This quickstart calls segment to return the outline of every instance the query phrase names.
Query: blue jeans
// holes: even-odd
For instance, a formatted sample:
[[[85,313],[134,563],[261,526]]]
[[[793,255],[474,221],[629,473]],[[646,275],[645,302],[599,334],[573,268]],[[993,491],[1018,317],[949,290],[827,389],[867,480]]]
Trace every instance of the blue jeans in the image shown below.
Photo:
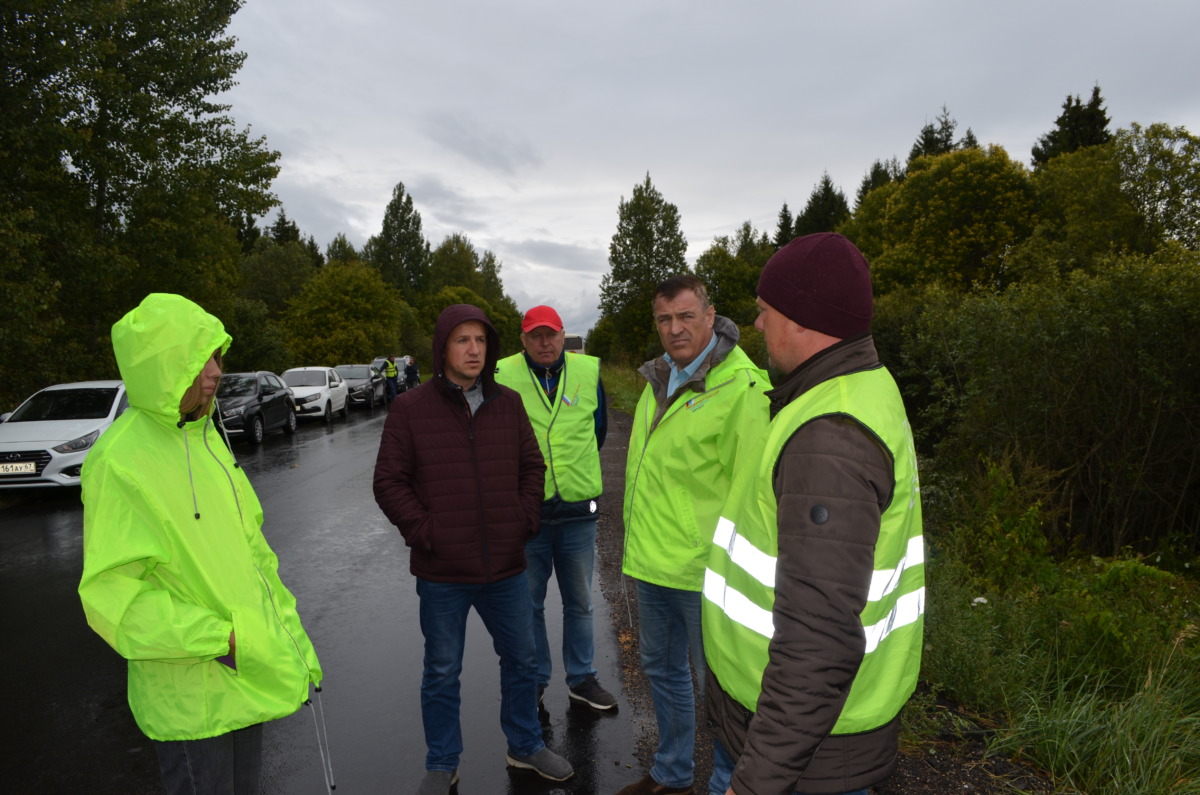
[[[567,686],[572,687],[597,674],[593,664],[594,653],[592,589],[597,521],[594,517],[552,525],[543,524],[539,534],[526,544],[527,572],[533,607],[533,630],[537,659],[537,680],[541,686],[549,683],[553,666],[546,629],[544,604],[551,570],[555,575],[563,606],[562,656]]]
[[[532,756],[544,747],[536,702],[536,670],[532,632],[532,611],[526,575],[522,573],[490,584],[443,583],[417,579],[421,630],[425,639],[424,669],[421,687],[422,717],[427,748],[426,770],[456,770],[463,747],[460,717],[460,682],[468,612],[474,607],[492,638],[495,651],[500,657],[501,691],[500,723],[508,742],[508,751],[519,756]]]
[[[701,593],[660,586],[637,580],[637,591],[640,633],[639,641],[642,670],[650,684],[658,731],[658,744],[650,774],[655,781],[667,787],[690,787],[693,781],[696,720],[696,698],[689,661],[689,648],[693,663],[697,668],[702,697],[704,659],[701,628]]]
[[[260,791],[263,725],[257,724],[207,739],[174,741],[155,741],[154,745],[157,753],[163,785],[168,795],[257,795]]]
[[[720,740],[714,738],[713,751],[712,774],[709,784],[709,795],[725,795],[729,788],[736,761],[731,756]],[[866,788],[846,793],[842,795],[867,795]]]

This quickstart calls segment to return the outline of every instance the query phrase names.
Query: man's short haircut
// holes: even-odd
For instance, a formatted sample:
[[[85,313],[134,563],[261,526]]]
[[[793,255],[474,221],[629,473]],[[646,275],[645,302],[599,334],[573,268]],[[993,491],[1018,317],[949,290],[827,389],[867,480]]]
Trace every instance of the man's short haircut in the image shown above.
[[[652,302],[652,312],[654,303],[660,298],[670,301],[674,300],[680,293],[686,290],[692,291],[700,301],[702,311],[707,309],[710,305],[709,297],[704,283],[694,274],[687,273],[671,276],[657,285]]]

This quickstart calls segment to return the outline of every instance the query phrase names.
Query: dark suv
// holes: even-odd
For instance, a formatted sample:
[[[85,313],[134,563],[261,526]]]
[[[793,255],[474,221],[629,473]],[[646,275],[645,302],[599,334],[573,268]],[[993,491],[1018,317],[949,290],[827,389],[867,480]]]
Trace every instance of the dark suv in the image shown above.
[[[217,402],[222,425],[228,437],[232,439],[241,436],[254,444],[261,443],[266,432],[280,428],[289,435],[296,432],[296,413],[292,392],[276,374],[266,371],[244,373],[229,373],[222,376],[217,392]]]

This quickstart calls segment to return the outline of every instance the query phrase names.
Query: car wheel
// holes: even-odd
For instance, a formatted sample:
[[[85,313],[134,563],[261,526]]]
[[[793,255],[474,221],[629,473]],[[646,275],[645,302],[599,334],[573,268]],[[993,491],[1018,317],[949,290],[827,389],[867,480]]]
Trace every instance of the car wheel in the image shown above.
[[[349,398],[347,397],[343,403],[343,405],[339,413],[342,418],[347,418],[349,414]]]
[[[287,419],[283,429],[285,433],[290,435],[295,433],[297,429],[297,422],[295,410],[289,405]]]
[[[322,418],[325,423],[328,424],[332,422],[333,414],[332,406],[331,401],[327,400]]]
[[[263,440],[265,431],[263,419],[261,415],[257,415],[253,419],[250,431],[250,440],[253,445],[261,444]]]

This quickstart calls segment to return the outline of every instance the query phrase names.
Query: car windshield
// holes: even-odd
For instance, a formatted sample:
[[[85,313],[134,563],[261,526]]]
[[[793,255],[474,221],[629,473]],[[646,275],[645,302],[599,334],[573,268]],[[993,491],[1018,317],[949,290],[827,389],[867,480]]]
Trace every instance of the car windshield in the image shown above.
[[[230,374],[222,376],[217,393],[218,398],[225,398],[249,396],[255,395],[257,390],[257,377],[253,375]]]
[[[109,388],[93,388],[45,390],[36,394],[14,412],[7,422],[100,419],[107,417],[118,391],[114,386]]]
[[[327,382],[326,378],[326,374],[324,370],[298,370],[284,373],[283,378],[286,384],[291,387],[325,386]]]
[[[334,369],[344,378],[361,379],[366,379],[370,377],[370,368],[366,365],[343,365]]]

